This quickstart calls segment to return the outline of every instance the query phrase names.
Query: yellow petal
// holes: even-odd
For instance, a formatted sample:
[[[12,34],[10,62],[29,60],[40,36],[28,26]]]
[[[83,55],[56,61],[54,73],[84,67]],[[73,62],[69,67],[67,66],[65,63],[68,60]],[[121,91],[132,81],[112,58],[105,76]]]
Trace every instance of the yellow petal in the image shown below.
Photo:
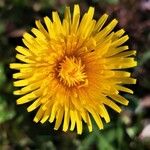
[[[80,10],[79,5],[76,5],[74,6],[73,17],[71,29],[71,32],[76,33],[77,30],[79,25],[80,17]]]
[[[71,109],[70,111],[70,115],[71,123],[70,130],[73,131],[75,127],[75,111]]]
[[[51,124],[54,120],[56,116],[56,113],[59,109],[59,105],[57,103],[53,103],[55,104],[53,105],[50,117],[49,121]]]
[[[50,103],[48,108],[46,109],[44,114],[40,122],[43,124],[43,123],[47,121],[47,120],[50,116],[52,106],[51,103]]]
[[[135,56],[136,55],[136,51],[134,50],[129,50],[131,51],[122,52],[114,56],[117,57],[124,57]]]
[[[120,95],[109,95],[112,99],[124,105],[128,105],[129,101]]]
[[[117,32],[115,32],[113,40],[115,40],[121,37],[125,32],[123,29],[118,30]]]
[[[65,18],[68,24],[68,33],[70,33],[71,22],[71,18],[70,7],[66,7],[65,12]]]
[[[37,90],[35,91],[25,95],[18,99],[17,98],[17,102],[16,100],[17,104],[22,104],[35,100],[38,96],[39,98],[39,96],[41,93],[41,91]]]
[[[98,42],[103,38],[107,36],[114,28],[117,24],[119,22],[115,19],[113,20],[102,30],[97,34],[95,36],[95,40]]]
[[[37,27],[38,27],[39,31],[42,32],[44,36],[48,39],[50,39],[49,35],[39,20],[38,20],[35,22]]]
[[[51,20],[50,21],[49,17],[45,16],[47,17],[44,17],[44,19],[46,26],[48,30],[48,32],[50,36],[50,38],[55,39],[56,37],[55,31],[53,30],[53,26]]]
[[[56,120],[54,129],[57,130],[58,130],[58,129],[60,126],[62,122],[64,114],[64,112],[63,108],[60,108],[57,112],[56,116]]]
[[[70,117],[69,116],[69,108],[68,108],[65,106],[64,118],[63,131],[67,132],[66,131],[68,130]]]
[[[33,102],[27,109],[28,112],[30,112],[34,110],[41,105],[40,98],[39,98]]]
[[[115,88],[121,91],[126,92],[132,94],[133,94],[133,91],[132,90],[127,88],[120,85],[116,85],[115,87],[117,87]]]
[[[28,85],[29,83],[27,79],[25,79],[23,80],[16,81],[12,84],[14,84],[14,86],[19,87]]]
[[[119,113],[121,112],[121,108],[116,104],[107,98],[108,99],[103,99],[103,103],[105,104],[114,110]]]
[[[100,18],[96,24],[95,28],[93,32],[93,34],[94,34],[100,31],[103,26],[105,23],[108,17],[108,16],[109,15],[105,14],[101,17]]]
[[[77,111],[75,111],[75,115],[77,128],[77,134],[82,134],[82,122],[80,113]]]
[[[26,74],[22,73],[14,73],[13,76],[14,79],[22,79],[27,78],[31,76],[31,74],[27,74],[26,72]]]
[[[98,112],[96,112],[90,107],[86,106],[87,109],[91,114],[97,124],[99,128],[99,129],[103,129],[103,124],[100,117],[97,113]]]
[[[89,24],[90,23],[91,23],[94,13],[94,8],[92,7],[90,7],[88,11],[83,17],[80,23],[77,33],[77,35],[81,36],[79,37],[83,36],[83,35],[85,32]]]
[[[46,39],[43,33],[39,30],[35,28],[31,28],[33,29],[31,30],[34,34],[35,36],[41,39],[41,40]]]
[[[126,42],[129,38],[129,37],[130,36],[126,35],[122,37],[114,42],[113,42],[111,46],[116,47],[120,46],[121,45]]]
[[[38,122],[39,122],[44,114],[44,112],[41,107],[40,107],[37,113],[36,112],[36,116],[35,116],[33,121],[37,123]]]
[[[118,78],[115,78],[113,79],[116,83],[121,84],[136,84],[136,79],[127,77],[122,78],[124,77],[120,78],[122,77]]]
[[[31,54],[29,50],[28,49],[21,46],[17,46],[16,49],[18,52],[26,56],[31,56]]]
[[[18,58],[21,62],[22,61],[26,63],[34,63],[36,62],[30,59],[26,56],[18,54],[16,56],[17,60]]]
[[[104,105],[102,103],[100,106],[99,104],[100,110],[101,110],[99,115],[100,115],[105,119],[106,123],[110,122],[110,118],[108,113]]]
[[[11,63],[10,66],[11,69],[15,69],[20,70],[22,68],[28,68],[34,66],[30,64],[26,64],[16,63]]]
[[[129,49],[129,47],[127,46],[121,46],[119,47],[115,48],[117,47],[113,48],[111,46],[109,51],[107,51],[107,53],[105,55],[105,57],[109,57],[124,51]]]

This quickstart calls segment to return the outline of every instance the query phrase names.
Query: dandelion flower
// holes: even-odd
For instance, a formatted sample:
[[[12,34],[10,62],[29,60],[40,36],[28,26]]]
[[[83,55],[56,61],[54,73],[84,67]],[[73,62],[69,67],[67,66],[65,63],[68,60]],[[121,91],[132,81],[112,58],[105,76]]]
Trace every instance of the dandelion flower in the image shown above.
[[[62,124],[62,130],[66,132],[69,128],[72,132],[76,128],[78,134],[81,134],[83,129],[83,122],[87,125],[90,132],[92,131],[91,117],[93,118],[100,129],[103,129],[103,124],[102,117],[107,123],[111,120],[106,108],[107,106],[118,112],[122,112],[119,104],[128,105],[128,100],[119,94],[120,91],[129,93],[133,93],[133,91],[125,87],[124,84],[135,84],[136,80],[130,77],[132,75],[124,69],[137,66],[137,62],[134,60],[135,50],[129,50],[127,45],[122,45],[129,39],[128,35],[124,35],[124,30],[113,31],[118,22],[116,19],[113,20],[105,26],[108,15],[105,14],[97,21],[93,19],[94,11],[94,7],[89,7],[88,11],[80,18],[80,9],[78,5],[74,5],[73,15],[71,15],[70,8],[66,6],[64,18],[62,22],[57,12],[52,12],[52,19],[46,16],[42,24],[38,19],[35,23],[37,28],[32,28],[31,33],[24,33],[23,38],[23,42],[25,46],[17,46],[16,49],[17,53],[16,57],[20,62],[10,64],[10,68],[18,70],[18,72],[13,74],[13,78],[18,80],[14,81],[14,87],[21,87],[13,93],[16,95],[23,95],[17,100],[17,104],[22,104],[31,102],[26,111],[30,112],[36,109],[38,109],[33,121],[42,123],[49,121],[50,123],[55,122],[54,129],[57,130]]]

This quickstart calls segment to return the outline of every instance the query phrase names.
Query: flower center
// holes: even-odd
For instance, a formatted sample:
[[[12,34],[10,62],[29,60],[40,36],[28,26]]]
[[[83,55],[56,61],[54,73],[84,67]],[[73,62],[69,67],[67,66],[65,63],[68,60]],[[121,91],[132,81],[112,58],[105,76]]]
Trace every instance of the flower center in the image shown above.
[[[78,59],[74,57],[68,58],[69,57],[65,57],[65,59],[58,65],[60,65],[59,72],[58,76],[59,76],[61,81],[62,81],[67,85],[70,87],[71,86],[77,86],[79,87],[84,85],[87,84],[87,77],[84,71],[85,66],[81,64],[81,59]]]

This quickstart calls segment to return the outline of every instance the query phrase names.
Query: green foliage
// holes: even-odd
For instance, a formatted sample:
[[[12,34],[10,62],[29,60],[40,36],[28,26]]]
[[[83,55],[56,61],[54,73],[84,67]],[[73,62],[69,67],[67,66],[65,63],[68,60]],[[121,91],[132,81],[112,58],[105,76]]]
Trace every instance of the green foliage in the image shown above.
[[[141,55],[143,56],[139,56],[142,58],[139,58],[139,66],[145,65],[143,64],[146,63],[149,59],[150,61],[150,50],[146,51],[146,52]]]
[[[12,0],[12,4],[16,6],[24,6],[28,4],[29,0]]]
[[[118,0],[93,0],[93,2],[97,2],[101,3],[104,2],[110,4],[116,4],[120,1]]]
[[[0,22],[0,35],[4,32],[5,28],[4,25],[4,23]]]
[[[0,88],[2,88],[2,87],[6,81],[6,78],[4,70],[4,65],[0,63]]]
[[[116,4],[120,1],[118,0],[104,0],[107,2],[111,4]]]
[[[12,119],[15,115],[16,113],[14,109],[9,107],[7,103],[6,102],[5,98],[1,96],[0,99],[0,124],[1,124],[7,121]]]

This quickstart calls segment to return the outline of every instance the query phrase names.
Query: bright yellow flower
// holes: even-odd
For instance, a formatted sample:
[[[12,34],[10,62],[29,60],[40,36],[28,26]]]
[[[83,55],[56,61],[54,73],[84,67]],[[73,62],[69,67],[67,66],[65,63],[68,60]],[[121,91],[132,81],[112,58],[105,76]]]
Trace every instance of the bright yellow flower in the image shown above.
[[[32,35],[26,32],[23,36],[23,42],[26,47],[18,46],[16,47],[17,53],[16,58],[24,63],[11,63],[10,68],[19,70],[19,72],[13,74],[13,78],[19,80],[14,82],[14,86],[22,88],[14,92],[15,95],[24,95],[17,100],[17,104],[23,104],[29,102],[33,103],[27,108],[28,112],[32,111],[38,107],[38,111],[33,121],[43,123],[48,120],[51,123],[55,121],[55,125],[54,129],[57,130],[60,126],[62,124],[63,131],[67,131],[69,127],[71,131],[77,128],[77,133],[80,134],[82,133],[83,120],[86,123],[90,132],[92,131],[92,126],[90,116],[92,116],[100,129],[103,129],[103,124],[101,118],[104,118],[107,123],[111,120],[105,106],[108,106],[120,113],[121,109],[114,101],[125,105],[129,104],[127,100],[119,94],[119,90],[124,92],[133,93],[133,91],[121,85],[124,84],[135,84],[136,80],[130,77],[131,74],[123,69],[136,66],[137,64],[133,57],[137,52],[134,50],[129,50],[127,45],[120,46],[128,40],[128,35],[123,35],[125,31],[122,29],[118,31],[112,31],[118,22],[116,19],[112,20],[105,28],[104,25],[109,15],[105,14],[96,22],[93,18],[94,12],[94,8],[90,7],[87,13],[80,19],[80,9],[78,5],[74,5],[73,15],[71,15],[69,7],[66,7],[64,19],[61,21],[57,12],[52,12],[52,21],[47,17],[44,18],[46,28],[42,25],[40,21],[36,21],[37,28],[31,29]]]

